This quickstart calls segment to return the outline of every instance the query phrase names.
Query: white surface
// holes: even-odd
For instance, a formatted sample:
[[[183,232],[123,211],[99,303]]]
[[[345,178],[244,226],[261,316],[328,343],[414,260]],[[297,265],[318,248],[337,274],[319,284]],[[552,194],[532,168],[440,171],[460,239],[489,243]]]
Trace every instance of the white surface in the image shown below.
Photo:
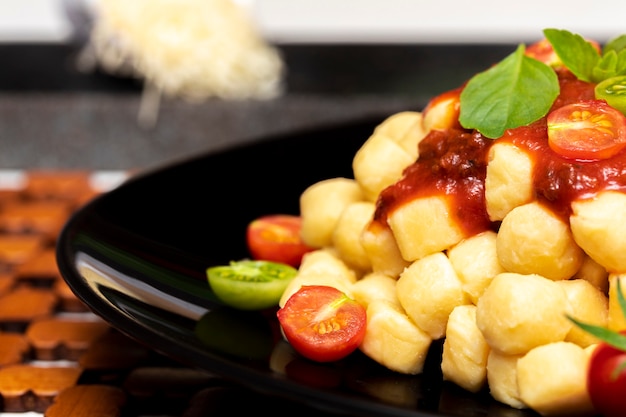
[[[570,0],[529,0],[510,2],[498,0],[317,0],[257,0],[255,5],[256,15],[261,29],[271,39],[283,42],[311,41],[326,42],[356,41],[361,42],[452,42],[457,43],[480,42],[502,43],[507,42],[517,43],[542,38],[542,29],[551,27],[569,30],[602,42],[612,37],[626,32],[624,17],[626,13],[626,0],[609,0],[590,5],[575,4]]]
[[[626,13],[626,0],[608,0],[593,5],[574,5],[571,0],[528,0],[517,2],[505,2],[498,0],[237,0],[250,8],[263,35],[270,41],[282,43],[335,43],[339,42],[360,43],[369,42],[424,43],[447,42],[461,43],[478,42],[526,42],[540,38],[542,29],[548,27],[567,29],[601,42],[626,31],[624,20]],[[71,34],[71,27],[63,10],[63,0],[0,0],[0,41],[9,42],[33,41],[48,42],[62,42]],[[68,0],[90,3],[102,0]]]
[[[65,40],[70,34],[71,27],[64,14],[61,5],[61,1],[55,0],[0,0],[0,41],[7,42],[57,42]]]

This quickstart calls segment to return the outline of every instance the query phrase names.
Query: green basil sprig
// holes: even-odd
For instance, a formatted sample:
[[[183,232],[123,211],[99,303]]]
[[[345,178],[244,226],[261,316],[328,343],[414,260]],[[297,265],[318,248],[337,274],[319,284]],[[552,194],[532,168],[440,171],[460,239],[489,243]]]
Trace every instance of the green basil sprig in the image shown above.
[[[559,83],[554,70],[549,66],[525,55],[525,46],[521,43],[514,52],[496,65],[485,71],[477,74],[469,80],[460,97],[460,115],[459,120],[462,126],[468,129],[475,129],[488,138],[495,139],[502,136],[506,130],[530,124],[546,115],[559,93]],[[579,35],[560,29],[545,29],[544,34],[562,63],[578,78],[583,81],[598,83],[606,79],[626,74],[626,35],[622,35],[609,41],[600,54],[593,44]]]

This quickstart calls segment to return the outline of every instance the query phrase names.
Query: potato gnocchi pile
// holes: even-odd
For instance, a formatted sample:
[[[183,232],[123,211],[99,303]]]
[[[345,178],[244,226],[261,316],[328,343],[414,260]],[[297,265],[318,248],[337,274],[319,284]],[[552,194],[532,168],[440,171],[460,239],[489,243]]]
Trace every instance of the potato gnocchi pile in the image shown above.
[[[367,307],[367,332],[360,349],[371,358],[393,371],[405,374],[421,374],[431,342],[445,338],[441,366],[444,378],[473,393],[487,388],[496,400],[517,409],[530,408],[544,415],[576,415],[594,412],[585,386],[588,359],[598,340],[569,322],[567,315],[585,322],[617,330],[626,328],[616,297],[616,283],[626,272],[626,194],[618,190],[604,190],[571,203],[569,218],[559,215],[533,193],[533,171],[536,160],[512,141],[494,140],[489,147],[484,174],[484,210],[493,227],[475,232],[460,223],[448,194],[441,192],[406,199],[389,211],[385,222],[376,220],[381,208],[381,193],[402,179],[408,167],[420,160],[420,143],[430,132],[458,127],[458,94],[438,97],[421,112],[408,111],[395,114],[380,124],[357,152],[352,162],[354,178],[330,178],[311,185],[301,194],[302,237],[306,244],[318,248],[304,257],[298,273],[281,298],[280,306],[303,285],[328,285],[336,287]]]

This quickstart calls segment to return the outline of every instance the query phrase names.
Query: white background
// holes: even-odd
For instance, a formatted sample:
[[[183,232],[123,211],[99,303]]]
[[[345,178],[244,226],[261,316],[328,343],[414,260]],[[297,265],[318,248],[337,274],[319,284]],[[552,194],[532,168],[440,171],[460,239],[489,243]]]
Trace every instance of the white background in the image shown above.
[[[559,0],[528,0],[509,2],[496,0],[238,0],[249,7],[262,34],[269,40],[282,43],[306,42],[329,43],[339,42],[452,43],[485,42],[496,43],[516,43],[539,39],[542,28],[551,27],[567,29],[601,42],[626,31],[626,0],[597,1],[593,4]],[[96,0],[0,0],[0,41],[9,42],[35,41],[42,42],[63,42],[70,33],[70,27],[62,7],[63,1],[83,2],[92,7]]]

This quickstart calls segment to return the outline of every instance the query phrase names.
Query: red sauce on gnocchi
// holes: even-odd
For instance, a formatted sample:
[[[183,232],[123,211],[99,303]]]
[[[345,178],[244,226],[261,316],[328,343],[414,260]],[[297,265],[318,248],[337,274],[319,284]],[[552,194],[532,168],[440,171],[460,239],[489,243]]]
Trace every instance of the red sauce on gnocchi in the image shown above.
[[[567,219],[571,213],[571,201],[590,197],[602,190],[618,190],[626,192],[626,152],[621,152],[611,158],[597,161],[582,161],[566,158],[551,150],[548,143],[547,125],[545,117],[530,125],[508,130],[501,138],[494,140],[485,137],[477,132],[459,129],[433,130],[419,144],[419,157],[417,161],[405,169],[403,178],[380,193],[374,220],[386,225],[388,215],[398,207],[415,198],[433,196],[446,196],[449,200],[452,214],[468,236],[490,229],[496,229],[497,225],[489,220],[485,203],[485,182],[488,151],[496,141],[508,141],[529,154],[533,165],[533,184],[535,197],[551,208],[554,213]],[[594,84],[581,81],[568,72],[559,72],[559,79],[561,91],[551,110],[570,104],[594,98]]]
[[[386,223],[387,215],[401,205],[416,198],[446,195],[451,201],[451,206],[455,208],[453,215],[469,234],[477,233],[489,227],[490,223],[486,211],[484,197],[484,184],[487,162],[486,155],[492,140],[484,137],[480,134],[454,129],[447,130],[433,130],[420,142],[419,149],[420,155],[417,161],[405,169],[403,179],[382,191],[379,197],[374,219]]]

